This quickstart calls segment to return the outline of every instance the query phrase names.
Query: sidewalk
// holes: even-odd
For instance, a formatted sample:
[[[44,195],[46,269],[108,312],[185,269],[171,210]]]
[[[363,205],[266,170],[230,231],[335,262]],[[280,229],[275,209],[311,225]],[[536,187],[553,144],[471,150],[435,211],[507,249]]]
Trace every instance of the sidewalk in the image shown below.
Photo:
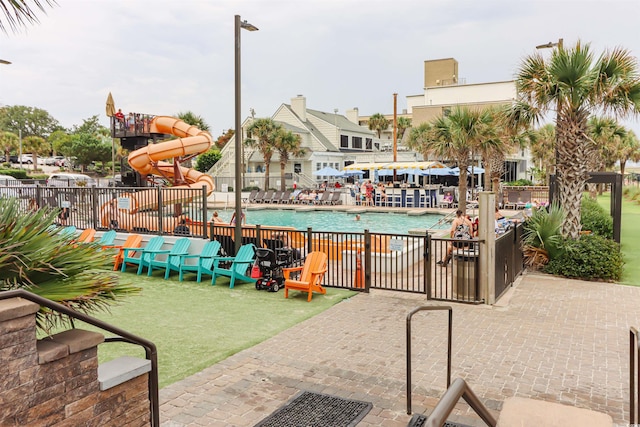
[[[607,413],[618,423],[628,422],[628,327],[640,325],[640,288],[602,283],[567,280],[540,274],[525,275],[500,303],[494,307],[453,304],[453,342],[452,379],[463,377],[489,409],[497,413],[506,397],[517,396],[557,402]],[[418,296],[378,291],[356,296],[278,335],[160,391],[162,427],[200,426],[252,426],[284,404],[300,390],[309,390],[373,403],[373,408],[358,426],[405,426],[412,416],[406,414],[406,314],[421,305],[447,305]],[[447,316],[444,311],[418,313],[413,318],[412,407],[414,414],[431,410],[445,389]],[[454,418],[471,425],[483,425],[462,401]]]

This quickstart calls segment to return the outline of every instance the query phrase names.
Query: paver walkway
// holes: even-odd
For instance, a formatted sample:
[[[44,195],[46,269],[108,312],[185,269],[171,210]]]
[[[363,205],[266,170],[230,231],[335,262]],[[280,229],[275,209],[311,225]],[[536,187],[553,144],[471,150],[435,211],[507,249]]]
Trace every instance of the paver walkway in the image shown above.
[[[563,403],[607,413],[618,423],[628,422],[628,327],[640,325],[640,288],[602,283],[566,280],[540,274],[528,274],[521,278],[506,298],[494,307],[452,304],[454,328],[452,378],[462,377],[489,408],[497,414],[505,398],[513,395]],[[375,292],[356,296],[278,335],[160,391],[162,427],[200,426],[252,426],[285,403],[302,389],[372,402],[374,407],[358,426],[405,426],[411,417],[406,414],[406,315],[414,308],[424,305],[448,305],[405,294]],[[412,320],[413,343],[413,413],[422,413],[431,409],[445,389],[447,311],[417,313]],[[475,425],[483,425],[462,402],[454,419]]]

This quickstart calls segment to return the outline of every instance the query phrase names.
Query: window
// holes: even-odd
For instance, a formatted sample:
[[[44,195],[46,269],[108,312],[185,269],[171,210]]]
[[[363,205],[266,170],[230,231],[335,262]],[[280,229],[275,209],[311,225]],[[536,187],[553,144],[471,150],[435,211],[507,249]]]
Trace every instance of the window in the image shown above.
[[[372,142],[372,138],[366,138],[365,141],[365,146],[366,150],[372,150],[373,147]]]
[[[348,140],[348,136],[344,135],[341,135],[340,138],[340,148],[349,148]]]
[[[294,163],[294,173],[301,173],[302,167],[301,168],[301,163]]]
[[[352,140],[353,148],[362,149],[362,138],[360,137],[353,137]]]

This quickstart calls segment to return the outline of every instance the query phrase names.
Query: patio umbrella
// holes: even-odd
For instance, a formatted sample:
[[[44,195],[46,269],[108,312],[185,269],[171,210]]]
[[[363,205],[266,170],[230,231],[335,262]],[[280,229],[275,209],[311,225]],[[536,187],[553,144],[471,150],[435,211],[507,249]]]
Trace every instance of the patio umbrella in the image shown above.
[[[473,174],[482,174],[486,171],[482,168],[477,166],[474,166],[473,169]],[[458,168],[460,167],[456,167],[451,169],[454,172],[455,176],[459,176],[460,169]],[[467,168],[468,172],[468,173],[472,173],[472,167],[470,166]]]
[[[343,172],[344,176],[349,176],[362,175],[365,173],[361,170],[347,170]]]
[[[115,114],[115,105],[111,92],[109,92],[108,97],[106,103],[106,113],[107,117],[113,117]]]
[[[393,170],[389,169],[381,169],[377,171],[377,175],[380,176],[393,176]]]
[[[313,175],[319,176],[323,176],[338,177],[343,176],[343,172],[337,170],[331,167],[328,167],[328,166],[314,172],[313,171]]]
[[[446,167],[441,168],[429,169],[421,171],[422,175],[425,176],[444,176],[453,175],[453,171],[452,169],[447,167]]]

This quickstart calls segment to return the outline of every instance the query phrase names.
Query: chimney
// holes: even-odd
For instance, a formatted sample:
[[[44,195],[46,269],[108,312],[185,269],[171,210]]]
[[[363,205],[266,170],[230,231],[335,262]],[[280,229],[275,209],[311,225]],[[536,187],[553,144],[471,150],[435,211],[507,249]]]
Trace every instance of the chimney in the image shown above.
[[[301,121],[306,122],[307,119],[306,114],[306,98],[302,95],[298,95],[291,100],[291,106],[294,113],[299,117]]]
[[[359,124],[359,112],[357,107],[353,107],[355,108],[346,111],[346,116],[349,121],[356,124]]]

